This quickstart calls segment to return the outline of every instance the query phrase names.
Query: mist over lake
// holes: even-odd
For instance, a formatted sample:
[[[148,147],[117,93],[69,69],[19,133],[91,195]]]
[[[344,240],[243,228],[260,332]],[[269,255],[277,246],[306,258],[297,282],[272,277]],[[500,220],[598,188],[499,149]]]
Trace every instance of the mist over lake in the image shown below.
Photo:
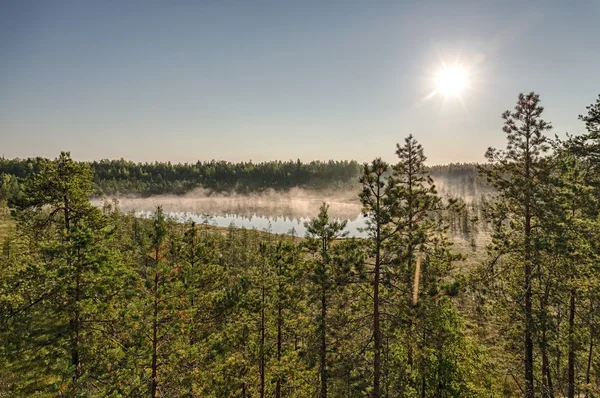
[[[117,199],[119,208],[126,212],[133,212],[144,217],[150,216],[160,204],[166,213],[178,220],[185,221],[190,220],[222,227],[233,225],[250,229],[267,230],[279,234],[287,234],[293,231],[296,235],[303,236],[305,232],[304,222],[308,221],[317,214],[322,203],[329,204],[331,217],[348,221],[347,228],[350,236],[364,236],[358,229],[364,226],[364,220],[361,214],[361,206],[354,192],[342,192],[332,193],[316,192],[295,188],[286,192],[276,192],[270,189],[263,193],[246,195],[236,194],[215,194],[205,190],[197,190],[181,196],[161,195],[144,198],[123,197]],[[94,204],[99,206],[114,199],[93,199]]]
[[[347,221],[346,229],[351,237],[365,237],[366,233],[360,229],[365,227],[365,219],[361,212],[361,206],[357,193],[360,189],[350,190],[315,190],[296,188],[281,192],[269,188],[263,192],[246,194],[236,193],[216,193],[208,189],[199,188],[182,195],[158,195],[146,197],[122,196],[115,196],[91,200],[97,206],[114,201],[123,212],[133,212],[140,217],[151,217],[156,210],[157,206],[161,206],[166,214],[179,221],[193,221],[220,227],[234,227],[269,231],[278,234],[292,234],[303,237],[306,231],[304,223],[311,220],[319,211],[319,207],[324,203],[329,204],[329,213],[332,218]],[[441,196],[460,198],[469,204],[483,193],[476,189],[466,189],[464,181],[448,176],[439,176],[434,180]]]

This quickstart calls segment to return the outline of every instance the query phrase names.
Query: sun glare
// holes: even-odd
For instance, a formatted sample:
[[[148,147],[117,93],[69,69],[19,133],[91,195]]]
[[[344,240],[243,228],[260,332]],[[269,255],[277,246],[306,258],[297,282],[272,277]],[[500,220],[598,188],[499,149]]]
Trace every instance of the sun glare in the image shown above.
[[[467,86],[467,73],[464,68],[457,66],[445,66],[436,76],[436,91],[447,96],[459,96]]]

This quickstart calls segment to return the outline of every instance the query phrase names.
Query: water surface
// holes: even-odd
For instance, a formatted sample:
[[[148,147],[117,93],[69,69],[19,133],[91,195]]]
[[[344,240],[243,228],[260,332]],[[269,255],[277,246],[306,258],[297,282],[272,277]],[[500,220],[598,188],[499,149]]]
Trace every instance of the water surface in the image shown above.
[[[350,236],[365,236],[358,228],[365,226],[365,220],[361,214],[361,206],[353,192],[346,195],[338,193],[331,196],[296,189],[283,193],[269,191],[260,194],[244,195],[220,195],[210,194],[200,191],[181,196],[157,196],[146,198],[118,198],[118,205],[121,210],[128,212],[132,211],[143,217],[149,217],[156,211],[156,207],[160,205],[166,214],[180,221],[194,220],[199,223],[206,223],[222,227],[234,226],[250,229],[265,230],[280,234],[294,233],[298,236],[304,236],[306,231],[304,224],[319,213],[319,208],[325,201],[329,206],[329,213],[332,218],[347,221],[347,230]],[[101,205],[103,200],[94,200],[94,204]]]
[[[186,212],[166,212],[169,216],[183,222],[192,220],[198,223],[205,223],[216,226],[223,227],[235,226],[235,227],[268,231],[278,234],[293,234],[297,236],[304,236],[306,232],[304,224],[312,219],[308,217],[292,218],[285,216],[274,216],[270,217],[257,215],[247,216],[236,214],[208,215],[209,214],[197,214]],[[352,219],[346,218],[347,224],[346,229],[351,237],[363,237],[367,235],[358,229],[365,226],[365,218],[360,214]],[[136,211],[136,215],[143,217],[151,217],[154,211]]]

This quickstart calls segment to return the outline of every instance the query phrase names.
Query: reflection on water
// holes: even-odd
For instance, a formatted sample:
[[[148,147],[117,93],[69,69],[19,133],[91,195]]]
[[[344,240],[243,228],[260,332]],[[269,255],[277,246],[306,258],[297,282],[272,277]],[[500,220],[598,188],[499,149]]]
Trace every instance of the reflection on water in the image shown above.
[[[164,212],[181,221],[193,220],[200,223],[204,222],[223,227],[233,225],[250,229],[267,230],[279,234],[288,234],[292,229],[297,236],[304,236],[306,229],[303,224],[318,214],[322,202],[328,203],[330,217],[342,220],[348,220],[347,229],[350,236],[365,236],[358,229],[365,226],[365,221],[361,214],[361,206],[355,195],[339,193],[331,196],[295,189],[284,193],[269,191],[260,194],[242,195],[222,195],[208,194],[202,191],[196,191],[183,196],[157,196],[146,198],[119,198],[118,205],[121,210],[127,212],[132,211],[141,216],[150,217],[158,205],[163,207]],[[95,205],[102,206],[102,200],[92,200]]]
[[[329,217],[341,220],[348,220],[347,229],[351,236],[365,236],[358,229],[365,226],[365,221],[361,214],[361,209],[356,190],[338,191],[314,191],[296,188],[283,192],[269,190],[253,194],[217,193],[198,188],[183,195],[161,195],[144,198],[136,197],[118,197],[119,208],[126,212],[135,212],[142,216],[147,216],[156,210],[159,204],[165,212],[182,221],[192,219],[198,222],[206,221],[204,215],[210,216],[209,222],[214,225],[226,227],[232,224],[238,227],[253,228],[260,230],[270,230],[275,233],[286,234],[293,229],[298,236],[304,236],[305,231],[304,223],[318,214],[320,205],[324,202],[329,203]],[[466,195],[465,186],[449,179],[435,179],[442,196],[448,193]],[[91,202],[101,207],[103,200],[96,199]]]
[[[223,227],[235,226],[235,227],[270,231],[277,234],[294,234],[297,236],[304,236],[306,231],[303,223],[311,220],[307,217],[293,218],[282,216],[268,217],[255,215],[248,217],[242,215],[232,214],[217,215],[211,216],[206,214],[202,215],[186,212],[168,212],[168,215],[179,221],[184,222],[192,220],[198,223],[205,223],[216,226]],[[365,219],[361,214],[353,219],[348,219],[346,230],[351,237],[364,237],[366,234],[358,229],[365,226]],[[153,211],[142,210],[136,212],[136,215],[143,217],[152,217]]]

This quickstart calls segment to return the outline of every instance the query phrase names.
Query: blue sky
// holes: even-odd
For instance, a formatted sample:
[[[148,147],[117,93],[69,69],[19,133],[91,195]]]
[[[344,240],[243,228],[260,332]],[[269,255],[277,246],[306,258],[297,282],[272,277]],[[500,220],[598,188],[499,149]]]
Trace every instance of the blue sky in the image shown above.
[[[600,0],[550,1],[214,1],[0,1],[0,152],[7,157],[56,156],[60,150],[70,150],[76,159],[124,158],[139,161],[251,160],[290,159],[356,159],[363,162],[379,156],[392,161],[395,144],[411,133],[424,145],[430,163],[481,161],[487,146],[504,146],[500,114],[514,105],[518,92],[538,91],[556,134],[581,131],[583,125],[576,119],[600,92]],[[438,96],[423,100],[434,88],[433,77],[443,63],[460,63],[469,69],[469,88],[459,98]]]

